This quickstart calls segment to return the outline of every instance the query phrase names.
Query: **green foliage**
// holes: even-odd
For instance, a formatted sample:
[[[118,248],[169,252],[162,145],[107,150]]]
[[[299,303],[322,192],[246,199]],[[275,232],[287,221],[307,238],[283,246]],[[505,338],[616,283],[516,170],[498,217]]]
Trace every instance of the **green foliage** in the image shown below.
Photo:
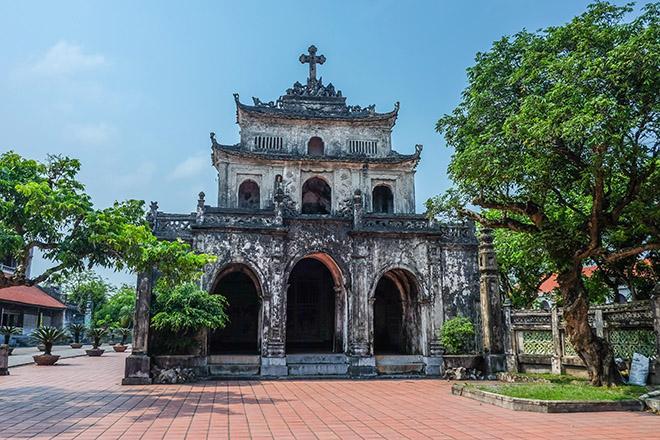
[[[172,288],[162,285],[157,288],[154,312],[150,325],[156,330],[177,333],[191,334],[204,328],[215,329],[224,327],[228,319],[225,310],[228,303],[223,296],[209,293],[201,288],[195,283],[187,282]]]
[[[52,346],[58,341],[64,338],[66,335],[63,330],[55,327],[46,326],[37,328],[32,334],[31,337],[36,343],[41,344],[45,346],[44,354],[51,355]]]
[[[110,208],[95,209],[90,197],[86,194],[84,185],[77,180],[81,162],[67,157],[52,156],[44,163],[22,157],[13,151],[0,154],[0,259],[10,256],[19,262],[14,274],[0,273],[0,288],[15,285],[32,285],[46,281],[54,274],[69,274],[98,266],[142,272],[156,269],[161,275],[163,282],[171,285],[195,279],[203,265],[213,261],[213,257],[192,253],[189,245],[180,241],[171,242],[159,241],[152,233],[146,222],[142,201],[115,202]],[[45,259],[52,262],[53,266],[31,279],[27,275],[27,264],[34,250],[41,251]]]
[[[485,225],[531,235],[559,270],[576,261],[591,259],[609,264],[623,257],[657,247],[660,175],[657,165],[659,122],[658,114],[660,53],[659,8],[657,3],[647,5],[638,17],[625,22],[630,6],[619,7],[599,1],[568,24],[534,33],[523,31],[495,42],[489,51],[477,55],[475,65],[468,69],[468,86],[459,105],[452,114],[442,117],[436,126],[455,150],[448,172],[456,185],[451,191],[429,202],[430,212],[467,216]],[[481,208],[481,213],[468,209],[469,204]]]
[[[641,395],[647,392],[647,388],[639,386],[626,386],[594,387],[585,381],[573,381],[569,383],[532,383],[501,385],[487,385],[477,386],[478,389],[507,396],[520,398],[544,400],[601,401],[615,401],[636,399]]]
[[[95,316],[95,322],[97,326],[116,327],[132,327],[133,322],[136,298],[135,289],[128,285],[124,285],[115,293],[107,301],[100,309]]]
[[[447,354],[467,354],[472,351],[475,334],[474,324],[468,318],[462,317],[456,317],[450,319],[445,322],[439,332],[439,336],[441,345],[445,350]]]
[[[102,338],[108,334],[108,329],[103,327],[94,327],[87,330],[87,334],[93,339],[93,348],[96,349],[100,346]]]
[[[81,313],[86,314],[88,304],[91,300],[92,308],[92,321],[94,321],[99,310],[107,303],[109,295],[111,295],[115,288],[106,280],[90,269],[81,271],[62,273],[56,274],[51,277],[49,284],[55,285],[59,285],[61,291],[65,296],[68,302],[75,303]]]
[[[12,335],[18,335],[22,333],[22,328],[10,325],[4,325],[0,327],[0,335],[4,335],[4,344],[8,346],[10,339]]]
[[[73,323],[69,325],[69,330],[73,337],[75,343],[80,343],[80,339],[84,334],[86,330],[86,326],[84,324],[80,323]]]

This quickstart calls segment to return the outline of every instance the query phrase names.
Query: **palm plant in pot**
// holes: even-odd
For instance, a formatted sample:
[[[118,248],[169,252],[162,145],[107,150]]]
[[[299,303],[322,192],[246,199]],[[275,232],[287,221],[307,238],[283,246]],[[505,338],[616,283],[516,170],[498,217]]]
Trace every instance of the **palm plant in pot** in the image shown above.
[[[108,332],[107,328],[99,327],[88,329],[87,333],[89,337],[93,339],[93,348],[86,350],[87,355],[92,357],[101,356],[105,350],[99,348],[100,344],[101,344],[101,340]]]
[[[74,323],[69,325],[69,330],[73,337],[74,342],[70,344],[71,348],[79,349],[84,345],[80,341],[86,330],[85,324],[80,323]]]
[[[120,335],[121,337],[121,341],[113,346],[114,351],[117,352],[123,352],[127,349],[126,341],[129,335],[131,334],[132,330],[128,328],[116,328],[115,330],[116,334]]]
[[[8,355],[11,355],[13,351],[13,347],[9,347],[9,344],[11,336],[14,335],[22,334],[22,328],[11,325],[5,325],[0,327],[0,333],[4,338],[4,345],[7,345]]]
[[[65,331],[55,327],[46,326],[44,327],[40,327],[33,332],[31,336],[37,343],[44,347],[44,353],[40,355],[34,355],[33,358],[37,365],[52,365],[56,363],[60,356],[58,355],[53,355],[51,352],[54,343],[65,337]]]

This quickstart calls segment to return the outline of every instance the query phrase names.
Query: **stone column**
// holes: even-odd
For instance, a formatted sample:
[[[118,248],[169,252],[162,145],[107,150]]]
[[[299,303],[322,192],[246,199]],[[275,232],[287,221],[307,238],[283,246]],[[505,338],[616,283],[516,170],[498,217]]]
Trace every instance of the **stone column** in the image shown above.
[[[9,346],[5,344],[1,344],[0,347],[0,376],[5,376],[10,374],[8,368],[8,364]]]
[[[359,238],[354,239],[351,267],[351,294],[347,301],[348,337],[349,376],[372,376],[376,374],[375,357],[373,356],[372,343],[373,333],[371,329],[371,321],[373,313],[373,306],[374,298],[370,297],[369,286],[369,266],[367,258],[369,254],[368,245]]]
[[[507,298],[504,302],[503,306],[504,312],[504,325],[505,331],[504,336],[506,364],[506,371],[513,372],[518,372],[518,365],[516,341],[515,336],[516,338],[515,332],[513,331],[511,319],[511,301]]]
[[[505,370],[504,343],[504,332],[502,310],[502,304],[499,286],[499,275],[493,241],[492,230],[484,227],[481,231],[479,249],[480,291],[481,317],[484,354],[487,374]]]
[[[650,302],[654,319],[653,322],[656,341],[656,356],[653,375],[650,378],[650,384],[660,385],[660,283],[656,284],[656,285]]]
[[[138,274],[136,294],[137,292],[134,320],[132,351],[131,355],[127,357],[125,367],[125,375],[122,381],[124,385],[151,384],[150,371],[150,358],[148,354],[149,333],[150,321],[150,310],[154,277],[153,271],[150,273],[143,273]]]
[[[551,359],[551,373],[556,374],[562,374],[563,370],[562,361],[563,354],[561,340],[560,319],[556,304],[553,304],[551,312],[551,324],[553,344],[553,355]]]
[[[285,326],[286,320],[286,295],[287,287],[284,280],[285,274],[282,266],[280,263],[283,255],[281,242],[279,245],[275,246],[271,258],[273,262],[273,273],[268,285],[269,295],[267,299],[267,307],[264,311],[264,327],[268,326],[264,331],[266,340],[263,346],[261,361],[261,375],[266,376],[280,377],[288,375],[288,370],[286,360],[285,346],[286,330]]]

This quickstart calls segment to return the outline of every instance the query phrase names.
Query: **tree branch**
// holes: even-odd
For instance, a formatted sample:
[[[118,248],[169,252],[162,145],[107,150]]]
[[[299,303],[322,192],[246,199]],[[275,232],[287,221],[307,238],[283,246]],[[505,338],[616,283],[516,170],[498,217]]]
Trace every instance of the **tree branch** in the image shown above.
[[[45,271],[40,275],[32,279],[26,281],[26,285],[31,286],[38,284],[48,279],[50,276],[66,267],[66,263],[61,263],[57,265],[50,268]]]
[[[660,249],[660,242],[655,243],[650,243],[643,245],[632,247],[626,248],[616,252],[608,255],[603,258],[606,263],[612,263],[628,257],[630,257],[641,253],[647,251]]]
[[[471,202],[474,204],[489,209],[496,209],[520,214],[528,217],[533,222],[537,229],[540,229],[547,219],[541,207],[530,201],[524,203],[518,202],[514,202],[502,203],[486,200],[481,197],[477,197]],[[518,223],[525,224],[520,222]]]
[[[500,228],[509,229],[518,232],[534,233],[540,230],[534,225],[524,223],[517,220],[508,218],[497,220],[491,220],[484,217],[473,211],[465,209],[460,209],[459,213],[464,216],[468,217],[484,226],[491,228]]]

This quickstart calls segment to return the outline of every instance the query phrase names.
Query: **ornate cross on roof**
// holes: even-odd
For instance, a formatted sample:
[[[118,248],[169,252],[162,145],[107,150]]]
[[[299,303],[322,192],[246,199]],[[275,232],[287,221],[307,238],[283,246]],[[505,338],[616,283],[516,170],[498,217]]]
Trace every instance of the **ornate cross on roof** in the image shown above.
[[[303,54],[302,53],[299,59],[302,64],[309,63],[309,72],[308,85],[311,85],[317,82],[316,75],[316,64],[323,64],[326,60],[325,55],[316,56],[317,48],[312,44],[308,49],[309,55]]]

